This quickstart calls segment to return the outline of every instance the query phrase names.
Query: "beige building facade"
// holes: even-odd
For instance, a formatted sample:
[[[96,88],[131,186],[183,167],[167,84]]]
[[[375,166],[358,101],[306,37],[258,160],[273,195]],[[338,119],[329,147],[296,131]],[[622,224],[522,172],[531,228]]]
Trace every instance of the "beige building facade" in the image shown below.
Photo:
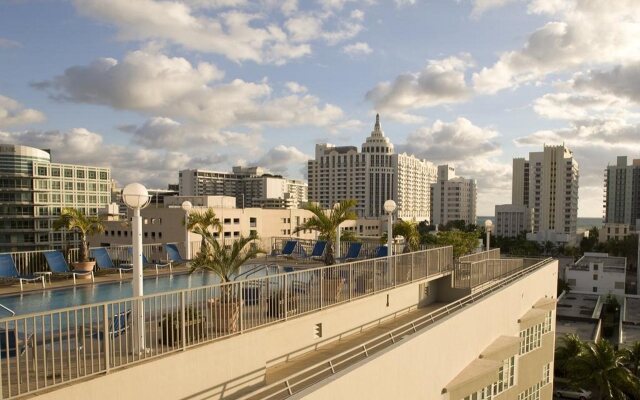
[[[477,184],[475,180],[456,176],[454,167],[450,165],[441,165],[437,167],[438,169],[438,178],[437,183],[433,185],[433,214],[432,223],[435,225],[446,225],[449,221],[462,220],[467,224],[476,224]]]
[[[533,210],[523,205],[502,204],[504,205],[495,205],[495,235],[503,237],[516,237],[521,234],[527,232],[532,232],[533,228]]]

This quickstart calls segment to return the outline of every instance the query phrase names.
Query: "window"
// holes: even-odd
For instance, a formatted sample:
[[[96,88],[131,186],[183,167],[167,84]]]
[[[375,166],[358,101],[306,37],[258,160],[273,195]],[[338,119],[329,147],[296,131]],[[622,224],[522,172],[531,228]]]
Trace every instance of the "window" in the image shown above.
[[[598,274],[593,274],[593,278],[594,282],[596,280],[598,280]]]
[[[71,178],[73,177],[73,170],[71,169],[64,169],[64,177]]]
[[[493,389],[492,394],[495,396],[501,393],[511,387],[515,384],[515,355],[503,361],[503,365],[499,369],[498,380],[492,385]]]
[[[225,218],[224,220],[224,224],[227,225],[227,224],[231,224],[231,219],[229,218]]]
[[[107,172],[105,171],[101,171],[99,177],[100,175],[100,180],[107,180]]]
[[[518,395],[518,400],[539,400],[540,398],[540,383],[536,383],[536,384],[522,392]]]
[[[542,333],[547,333],[551,331],[552,319],[552,311],[548,311],[547,315],[545,317],[545,321],[544,321]]]
[[[597,285],[596,287],[595,285],[592,289],[592,292],[597,293],[598,289]]]
[[[520,346],[520,355],[525,354],[540,347],[541,345],[542,323],[528,328],[520,332],[520,336],[522,339]]]
[[[234,218],[233,221],[234,224],[238,224],[240,223],[240,219],[238,218]]]
[[[52,168],[51,171],[51,176],[59,177],[60,175],[60,169],[58,168]]]
[[[477,392],[463,398],[465,399],[462,400],[491,400],[493,396],[492,395],[492,386],[490,385],[486,387]]]
[[[83,170],[77,170],[76,173],[76,177],[79,178],[84,179],[85,177],[85,171]]]
[[[55,190],[60,190],[61,186],[61,185],[60,181],[52,181],[51,184],[51,188]]]
[[[88,171],[88,178],[91,179],[96,179],[96,171]]]
[[[80,191],[85,191],[85,189],[86,187],[84,182],[78,182],[76,185],[77,190]]]
[[[551,374],[551,363],[547,363],[547,364],[543,366],[542,381],[541,383],[542,385],[543,386],[551,382],[551,378],[550,380]]]
[[[594,264],[593,266],[593,270],[596,271],[598,271],[598,264]]]
[[[73,182],[64,182],[64,190],[72,191],[73,189]]]
[[[45,167],[38,167],[37,170],[39,176],[46,176],[47,174],[47,168]]]

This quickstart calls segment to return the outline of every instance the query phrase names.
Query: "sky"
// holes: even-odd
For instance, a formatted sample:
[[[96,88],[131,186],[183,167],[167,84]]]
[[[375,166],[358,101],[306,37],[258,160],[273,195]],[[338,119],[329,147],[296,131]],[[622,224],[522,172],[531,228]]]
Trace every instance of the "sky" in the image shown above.
[[[579,217],[602,217],[603,170],[620,155],[640,159],[640,0],[235,0],[5,0],[0,3],[0,143],[16,143],[51,149],[53,161],[108,166],[120,186],[136,181],[157,189],[178,181],[178,170],[189,168],[228,170],[235,165],[259,165],[294,178],[305,177],[306,161],[313,156],[316,142],[360,146],[372,129],[376,112],[380,113],[383,130],[397,148],[437,164],[452,163],[460,175],[478,180],[478,215],[493,215],[495,204],[510,203],[512,159],[562,142],[573,151],[580,167]]]

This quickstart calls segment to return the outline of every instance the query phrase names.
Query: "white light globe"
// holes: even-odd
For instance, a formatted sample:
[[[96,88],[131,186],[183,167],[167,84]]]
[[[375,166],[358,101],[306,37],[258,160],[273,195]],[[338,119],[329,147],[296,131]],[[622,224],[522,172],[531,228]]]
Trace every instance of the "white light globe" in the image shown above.
[[[484,224],[486,229],[489,230],[492,228],[493,224],[492,220],[488,219],[486,220],[485,220]]]
[[[181,208],[186,211],[187,211],[191,210],[193,206],[191,202],[187,200],[188,201],[184,201],[181,205]]]
[[[138,183],[133,183],[126,185],[122,191],[122,198],[127,206],[133,209],[142,208],[146,207],[149,203],[151,198],[148,193],[147,189],[142,184]]]
[[[390,199],[390,200],[385,201],[384,206],[383,205],[385,212],[389,213],[393,213],[396,210],[397,206],[395,201]]]

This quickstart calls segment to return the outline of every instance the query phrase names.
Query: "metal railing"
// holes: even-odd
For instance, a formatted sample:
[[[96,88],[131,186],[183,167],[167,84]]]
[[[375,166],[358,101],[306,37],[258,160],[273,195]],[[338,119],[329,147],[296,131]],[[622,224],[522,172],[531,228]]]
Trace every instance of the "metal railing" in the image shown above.
[[[262,387],[240,398],[240,400],[257,399],[280,399],[289,397],[347,368],[352,365],[373,355],[392,345],[407,336],[415,334],[468,305],[472,304],[545,265],[553,259],[547,258],[521,270],[515,272],[494,284],[435,310],[430,313],[419,316],[405,324],[334,355],[307,368],[302,369],[287,377],[271,384]]]
[[[231,336],[344,303],[403,284],[448,272],[453,269],[453,248],[449,246],[388,257],[308,269],[227,283],[106,302],[16,316],[0,319],[0,398],[12,398],[33,393],[188,348],[196,345]],[[121,249],[112,255],[117,258]]]
[[[495,248],[490,250],[466,255],[459,257],[458,261],[459,263],[468,262],[473,262],[486,260],[491,259],[500,259],[501,255],[500,248]]]

